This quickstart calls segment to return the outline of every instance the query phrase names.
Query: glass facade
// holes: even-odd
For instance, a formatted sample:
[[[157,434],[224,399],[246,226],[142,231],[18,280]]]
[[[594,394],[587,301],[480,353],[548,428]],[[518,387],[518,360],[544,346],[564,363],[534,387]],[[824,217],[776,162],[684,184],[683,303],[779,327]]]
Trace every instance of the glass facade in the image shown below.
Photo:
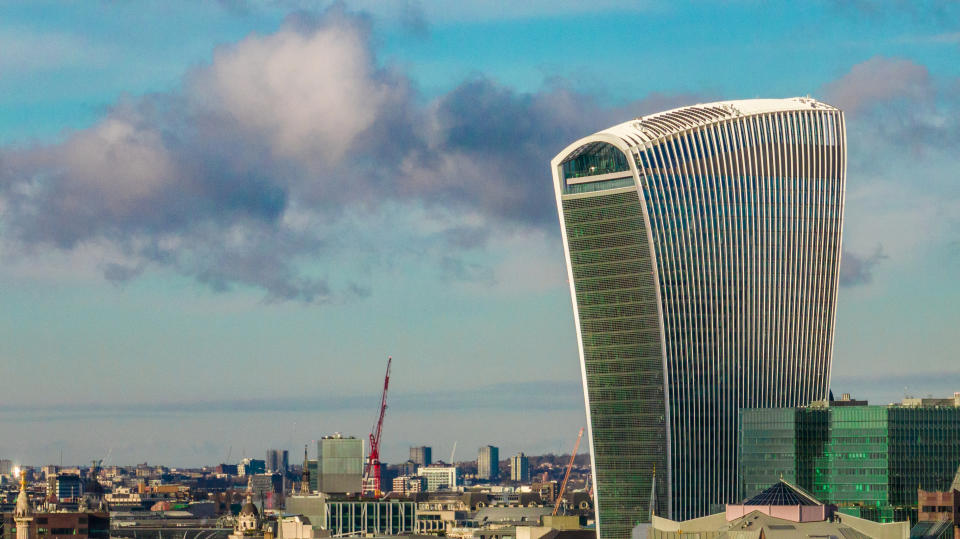
[[[876,520],[889,521],[909,513],[917,505],[917,489],[944,491],[948,489],[960,463],[960,407],[852,406],[783,409],[750,409],[741,411],[741,429],[740,458],[742,497],[750,497],[781,477],[806,489],[822,501],[846,508],[855,508],[857,515]]]
[[[827,396],[839,262],[845,170],[843,113],[813,100],[790,99],[735,102],[689,107],[621,124],[571,146],[554,160],[555,183],[568,261],[592,437],[600,536],[628,537],[631,522],[648,521],[651,472],[655,464],[665,484],[657,489],[658,514],[680,520],[706,515],[712,506],[738,500],[738,410],[743,407],[804,405]]]

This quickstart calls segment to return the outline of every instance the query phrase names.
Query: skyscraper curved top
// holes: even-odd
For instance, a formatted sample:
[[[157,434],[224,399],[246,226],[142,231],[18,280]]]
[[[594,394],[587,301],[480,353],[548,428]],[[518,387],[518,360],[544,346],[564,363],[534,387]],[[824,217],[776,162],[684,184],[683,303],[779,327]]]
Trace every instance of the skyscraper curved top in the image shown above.
[[[810,98],[728,101],[684,107],[628,121],[574,142],[554,158],[551,164],[573,302],[595,475],[598,533],[602,537],[628,537],[634,524],[649,521],[651,505],[659,515],[682,519],[699,516],[737,497],[737,411],[743,407],[795,406],[826,398],[828,393],[841,246],[846,159],[844,117],[840,110]]]

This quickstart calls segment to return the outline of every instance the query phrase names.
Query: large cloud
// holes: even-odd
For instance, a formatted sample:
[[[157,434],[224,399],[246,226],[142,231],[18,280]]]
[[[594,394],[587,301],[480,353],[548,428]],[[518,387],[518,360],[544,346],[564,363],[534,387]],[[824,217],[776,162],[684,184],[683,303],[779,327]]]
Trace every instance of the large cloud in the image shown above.
[[[333,244],[350,243],[351,225],[342,215],[380,211],[385,201],[442,215],[454,250],[482,247],[485,229],[554,228],[554,212],[547,163],[553,154],[574,138],[624,118],[625,110],[605,107],[560,85],[535,94],[521,94],[478,76],[424,106],[403,73],[376,64],[366,20],[336,7],[319,17],[292,16],[273,34],[251,36],[216,51],[212,62],[189,73],[180,91],[127,99],[113,106],[95,126],[70,134],[62,143],[25,149],[0,149],[0,202],[5,250],[74,249],[87,244],[108,245],[119,257],[102,265],[106,278],[118,283],[137,276],[150,266],[168,267],[221,291],[237,283],[262,288],[270,299],[295,299],[316,302],[364,292],[363,284],[348,280],[332,284],[325,272],[304,273],[302,265],[328,266]],[[694,98],[656,95],[627,107],[633,115]],[[457,252],[436,253],[438,271],[470,267],[457,259]],[[488,271],[477,267],[469,274],[486,275]],[[404,227],[382,231],[388,237]]]

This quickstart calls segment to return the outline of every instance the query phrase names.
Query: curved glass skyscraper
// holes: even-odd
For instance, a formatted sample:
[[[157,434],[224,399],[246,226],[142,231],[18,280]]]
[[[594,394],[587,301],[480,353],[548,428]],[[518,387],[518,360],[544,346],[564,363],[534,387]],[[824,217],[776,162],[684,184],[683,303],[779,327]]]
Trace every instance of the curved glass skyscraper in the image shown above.
[[[649,521],[651,510],[678,520],[707,514],[714,505],[737,500],[737,415],[739,408],[796,406],[827,397],[832,354],[845,184],[845,131],[842,111],[809,98],[721,102],[680,108],[623,123],[572,143],[551,162],[566,255],[585,392],[596,492],[598,532],[602,538],[626,538],[636,523]]]

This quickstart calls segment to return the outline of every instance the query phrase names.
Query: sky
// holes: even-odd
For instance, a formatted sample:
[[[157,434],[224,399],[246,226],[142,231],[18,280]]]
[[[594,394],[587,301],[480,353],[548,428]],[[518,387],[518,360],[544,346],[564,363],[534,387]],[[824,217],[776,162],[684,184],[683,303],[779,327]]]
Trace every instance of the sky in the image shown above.
[[[409,445],[432,445],[436,458],[472,459],[480,445],[498,445],[502,455],[568,452],[585,420],[576,341],[548,161],[568,143],[610,125],[676,106],[726,99],[809,95],[844,109],[848,122],[849,168],[831,389],[886,404],[908,395],[949,395],[960,390],[960,355],[955,348],[960,302],[960,3],[927,1],[695,2],[463,2],[103,1],[0,3],[0,456],[25,464],[80,464],[110,454],[110,462],[196,466],[262,456],[268,447],[287,448],[297,461],[304,445],[334,431],[365,438],[376,419],[387,356],[394,358],[381,455],[390,463],[405,460]]]

